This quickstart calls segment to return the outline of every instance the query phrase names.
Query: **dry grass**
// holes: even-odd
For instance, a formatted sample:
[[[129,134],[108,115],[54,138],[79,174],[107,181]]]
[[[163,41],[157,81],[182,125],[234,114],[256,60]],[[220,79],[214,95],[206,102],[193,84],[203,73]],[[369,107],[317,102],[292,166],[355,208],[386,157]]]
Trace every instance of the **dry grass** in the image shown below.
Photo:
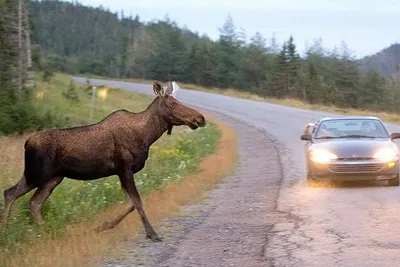
[[[234,97],[246,99],[255,101],[272,103],[287,106],[304,109],[322,111],[331,113],[335,113],[345,115],[357,115],[376,116],[380,118],[385,121],[397,123],[400,123],[400,113],[392,113],[380,111],[364,110],[348,108],[341,108],[331,105],[327,105],[309,104],[305,102],[298,99],[285,98],[285,99],[268,98],[252,93],[238,90],[230,88],[223,89],[217,88],[207,88],[203,87],[193,84],[179,83],[180,87],[187,89],[206,92],[224,95]],[[132,79],[121,79],[119,80],[130,82],[149,84],[153,82],[148,80]],[[89,75],[84,77],[90,77],[102,79],[109,79],[109,78],[97,76],[93,76]]]
[[[14,170],[23,170],[23,160],[22,160],[24,152],[23,147],[25,140],[29,135],[23,135],[25,136],[9,137],[0,137],[0,145],[1,149],[0,158],[0,169],[2,172],[0,176],[0,189],[7,188],[15,183],[21,175],[23,171],[17,172]]]
[[[26,247],[21,255],[11,260],[7,265],[11,267],[32,266],[38,267],[51,266],[89,266],[99,260],[120,242],[124,240],[130,240],[145,237],[137,234],[144,229],[136,212],[128,216],[117,228],[97,234],[92,230],[104,221],[117,215],[128,203],[123,204],[116,204],[102,212],[89,222],[71,226],[66,229],[64,238],[54,239],[50,236],[39,236],[36,241]],[[236,137],[233,131],[222,123],[215,121],[222,133],[216,152],[202,160],[197,173],[187,176],[175,183],[166,185],[163,190],[150,193],[143,198],[144,206],[149,218],[156,230],[160,223],[162,218],[179,215],[179,210],[182,204],[191,204],[200,200],[204,197],[204,192],[216,186],[235,166],[237,157],[236,143]],[[20,139],[8,142],[21,142]],[[162,237],[162,232],[158,231]]]

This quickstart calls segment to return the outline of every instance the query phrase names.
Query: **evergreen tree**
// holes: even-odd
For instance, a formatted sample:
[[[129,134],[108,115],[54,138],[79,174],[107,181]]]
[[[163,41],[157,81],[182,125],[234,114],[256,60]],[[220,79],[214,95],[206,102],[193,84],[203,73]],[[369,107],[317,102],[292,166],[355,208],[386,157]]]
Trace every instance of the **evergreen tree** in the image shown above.
[[[14,98],[13,85],[12,81],[13,73],[12,71],[14,63],[15,56],[11,40],[11,34],[7,25],[7,14],[9,10],[6,1],[0,1],[0,85],[1,83],[0,92],[0,106],[5,105],[10,98]]]
[[[239,64],[240,60],[239,55],[239,48],[241,44],[235,25],[231,16],[228,16],[222,28],[219,29],[220,35],[218,42],[218,63],[216,71],[217,79],[217,85],[222,88],[235,87],[235,82],[237,81],[236,74],[239,70]]]
[[[79,101],[79,95],[76,89],[76,86],[73,80],[71,79],[66,92],[63,92],[63,96],[67,99],[75,101]]]
[[[300,63],[300,57],[296,49],[296,45],[294,44],[294,40],[292,36],[291,35],[287,43],[287,64],[285,70],[286,68],[287,74],[287,94],[293,97],[297,98],[301,98],[301,92],[297,83],[299,77]]]

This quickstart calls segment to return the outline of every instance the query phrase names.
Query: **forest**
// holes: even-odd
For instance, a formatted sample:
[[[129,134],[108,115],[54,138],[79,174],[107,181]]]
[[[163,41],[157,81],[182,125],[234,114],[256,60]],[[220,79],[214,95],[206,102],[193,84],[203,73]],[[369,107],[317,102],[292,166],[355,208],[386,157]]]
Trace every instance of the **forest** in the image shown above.
[[[289,35],[286,40],[277,40],[274,36],[266,37],[257,32],[254,36],[249,36],[234,23],[234,19],[228,15],[224,24],[219,26],[220,35],[217,40],[212,40],[208,36],[180,27],[166,15],[164,19],[143,23],[138,16],[125,16],[123,12],[114,13],[102,7],[88,7],[76,2],[50,1],[0,0],[0,62],[2,90],[2,96],[7,94],[9,98],[1,97],[9,103],[19,103],[21,94],[33,86],[31,72],[49,73],[60,72],[71,74],[89,74],[113,78],[155,79],[164,81],[170,78],[181,82],[223,89],[230,88],[255,93],[265,97],[282,98],[294,98],[309,103],[363,109],[395,112],[400,111],[399,83],[395,78],[399,68],[393,68],[393,73],[383,72],[375,65],[367,65],[372,60],[356,60],[345,41],[338,40],[338,47],[332,50],[324,49],[322,37],[316,37],[303,55],[298,54],[294,37]],[[7,104],[6,108],[14,110],[13,105]]]

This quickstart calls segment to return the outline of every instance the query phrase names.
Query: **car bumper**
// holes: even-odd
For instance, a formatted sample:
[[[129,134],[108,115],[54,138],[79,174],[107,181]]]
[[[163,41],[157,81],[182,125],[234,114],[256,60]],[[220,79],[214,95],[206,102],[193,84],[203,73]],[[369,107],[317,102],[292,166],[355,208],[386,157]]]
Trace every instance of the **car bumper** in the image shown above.
[[[366,160],[362,161],[336,161],[328,163],[315,163],[310,160],[309,166],[309,170],[313,179],[320,180],[354,181],[361,180],[389,180],[395,178],[399,173],[399,160],[390,162],[383,162],[372,160]]]

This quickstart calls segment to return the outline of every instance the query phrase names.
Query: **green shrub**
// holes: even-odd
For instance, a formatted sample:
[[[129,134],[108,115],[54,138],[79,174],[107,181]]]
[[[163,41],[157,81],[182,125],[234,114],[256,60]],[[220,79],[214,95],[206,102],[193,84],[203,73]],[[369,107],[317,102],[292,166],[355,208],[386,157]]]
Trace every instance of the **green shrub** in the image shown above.
[[[61,117],[58,113],[53,110],[47,109],[35,104],[34,101],[28,98],[28,99],[7,104],[3,104],[0,108],[0,135],[8,135],[12,133],[16,133],[23,134],[24,132],[35,131],[39,131],[47,128],[58,127],[62,125],[62,121]]]
[[[45,70],[42,75],[42,80],[47,82],[51,81],[51,79],[54,75],[55,74],[51,71],[47,70]]]

